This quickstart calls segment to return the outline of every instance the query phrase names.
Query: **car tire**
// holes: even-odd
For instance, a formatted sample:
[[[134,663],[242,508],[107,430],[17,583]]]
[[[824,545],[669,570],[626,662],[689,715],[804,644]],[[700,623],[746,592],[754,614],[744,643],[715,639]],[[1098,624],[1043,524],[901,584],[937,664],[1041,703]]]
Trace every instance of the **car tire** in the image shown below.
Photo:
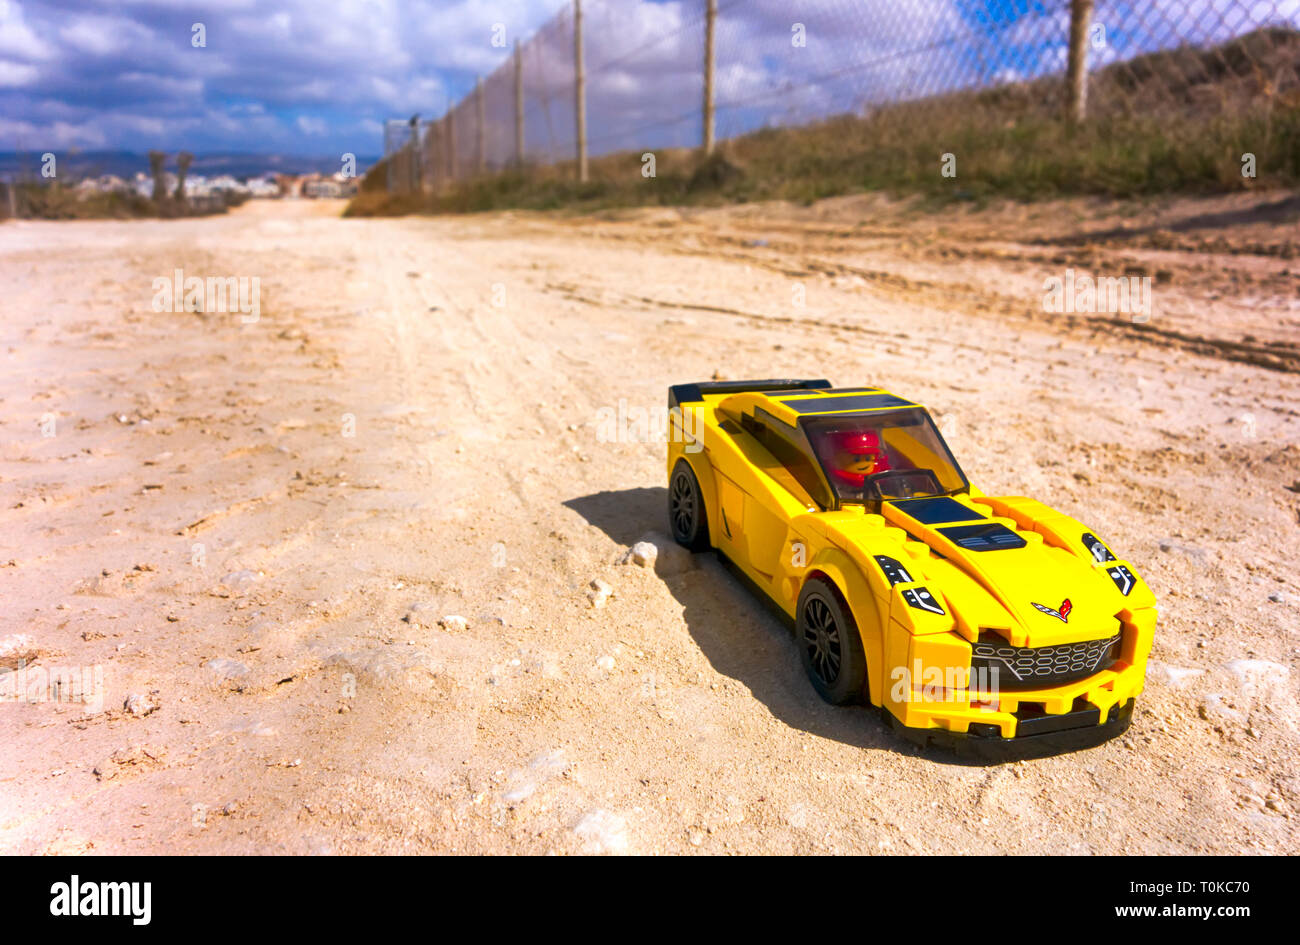
[[[796,622],[796,640],[802,664],[818,694],[831,705],[846,705],[863,701],[867,674],[867,663],[859,632],[851,612],[839,590],[831,582],[818,578],[810,578],[804,585],[798,600]]]
[[[698,480],[687,461],[679,460],[675,466],[669,482],[668,497],[668,512],[670,531],[675,541],[693,552],[707,551],[710,547],[707,518],[702,492]]]

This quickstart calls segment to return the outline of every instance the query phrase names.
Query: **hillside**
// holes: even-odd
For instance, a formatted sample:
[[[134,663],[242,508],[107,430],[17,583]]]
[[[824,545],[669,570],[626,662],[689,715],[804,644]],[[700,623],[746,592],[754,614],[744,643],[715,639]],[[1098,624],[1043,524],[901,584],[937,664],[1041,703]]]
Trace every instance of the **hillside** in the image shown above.
[[[1070,134],[1061,123],[1063,85],[1060,76],[909,102],[798,127],[765,129],[726,142],[705,162],[690,148],[657,153],[657,177],[640,176],[640,148],[592,159],[589,183],[578,185],[571,162],[465,180],[430,195],[388,195],[384,160],[375,164],[348,212],[353,215],[476,211],[497,208],[543,209],[737,202],[764,199],[808,200],[874,189],[895,194],[921,193],[940,199],[977,200],[996,195],[1025,200],[1084,193],[1120,197],[1185,192],[1225,192],[1263,185],[1289,187],[1300,182],[1300,31],[1275,28],[1254,31],[1211,49],[1183,48],[1146,55],[1095,71],[1090,78],[1090,116],[1085,124]],[[956,177],[940,175],[942,154],[956,157]],[[1256,178],[1242,176],[1242,154],[1255,155]]]

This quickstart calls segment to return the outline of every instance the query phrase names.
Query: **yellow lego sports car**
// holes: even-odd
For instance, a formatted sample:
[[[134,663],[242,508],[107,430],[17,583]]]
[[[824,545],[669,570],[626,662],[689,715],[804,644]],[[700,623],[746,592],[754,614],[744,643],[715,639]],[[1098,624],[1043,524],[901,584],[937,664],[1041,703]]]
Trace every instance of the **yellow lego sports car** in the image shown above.
[[[669,523],[675,540],[694,551],[714,549],[792,623],[803,664],[818,694],[835,705],[862,701],[880,707],[895,730],[918,744],[938,743],[987,757],[1023,757],[1095,745],[1127,729],[1143,680],[1157,617],[1154,595],[1129,563],[1119,559],[1090,528],[1030,498],[987,495],[969,483],[925,407],[878,388],[833,388],[825,379],[685,383],[669,388]]]

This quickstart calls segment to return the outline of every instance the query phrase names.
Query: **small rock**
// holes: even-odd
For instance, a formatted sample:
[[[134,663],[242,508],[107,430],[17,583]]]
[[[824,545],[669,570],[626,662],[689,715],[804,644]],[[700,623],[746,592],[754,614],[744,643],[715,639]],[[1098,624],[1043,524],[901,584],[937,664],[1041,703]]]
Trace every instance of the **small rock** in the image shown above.
[[[437,624],[439,619],[434,615],[433,606],[419,601],[409,607],[408,612],[402,617],[402,621],[425,630]]]
[[[1198,708],[1198,714],[1202,719],[1211,720],[1216,717],[1242,723],[1246,721],[1245,714],[1232,707],[1222,694],[1213,693],[1205,696]]]
[[[615,667],[615,660],[610,656],[606,655],[599,658],[596,662],[596,666],[601,670],[605,672],[611,672]]]
[[[656,573],[663,577],[678,575],[695,567],[695,560],[691,552],[679,545],[667,535],[656,532],[650,532],[641,537],[637,544],[645,543],[654,545],[656,549],[656,557],[654,563]]]
[[[574,832],[584,843],[584,852],[591,853],[621,854],[627,851],[626,821],[622,816],[598,809],[587,813],[580,819],[574,828]]]
[[[227,574],[222,579],[222,584],[236,590],[244,590],[256,583],[261,578],[261,574],[248,569],[242,569]]]
[[[624,558],[624,563],[630,561],[641,567],[653,567],[658,555],[658,549],[652,542],[641,540],[634,544]]]
[[[140,694],[129,694],[125,700],[123,706],[126,712],[133,716],[138,717],[146,716],[157,710],[158,706],[146,695]]]
[[[15,634],[0,639],[0,668],[16,669],[20,664],[31,662],[40,655],[34,644],[32,637],[26,634]]]
[[[459,615],[446,615],[439,619],[438,624],[443,629],[455,632],[462,632],[468,629],[468,619]]]
[[[116,750],[110,756],[93,767],[92,772],[101,780],[110,780],[116,777],[122,769],[134,766],[146,766],[161,761],[165,753],[161,750],[140,746],[128,746]]]
[[[1286,596],[1280,592],[1274,592],[1268,595],[1268,601],[1275,603],[1285,603],[1287,600]]]
[[[205,664],[207,668],[223,679],[235,679],[248,675],[249,669],[244,663],[228,658],[215,658],[210,660]]]
[[[1181,543],[1171,538],[1165,538],[1158,541],[1160,551],[1168,553],[1178,553],[1202,561],[1206,558],[1207,553],[1205,549],[1200,547]]]
[[[592,589],[588,591],[587,596],[593,608],[603,608],[613,593],[613,588],[607,583],[599,579],[593,579],[588,586]]]

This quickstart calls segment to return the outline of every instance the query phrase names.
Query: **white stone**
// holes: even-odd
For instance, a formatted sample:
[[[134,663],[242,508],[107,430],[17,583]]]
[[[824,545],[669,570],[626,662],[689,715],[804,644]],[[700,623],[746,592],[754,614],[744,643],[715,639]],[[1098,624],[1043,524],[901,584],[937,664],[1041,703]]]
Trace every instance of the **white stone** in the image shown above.
[[[621,854],[627,851],[628,845],[626,820],[621,816],[602,809],[597,809],[584,814],[574,828],[574,832],[583,842],[583,852],[593,854],[601,853],[610,854]]]
[[[630,550],[629,555],[632,562],[642,567],[653,567],[658,555],[658,549],[654,543],[642,540],[634,544]]]
[[[644,543],[654,545],[657,553],[654,565],[656,571],[662,578],[680,574],[695,567],[694,555],[663,533],[651,532],[644,535],[638,540],[637,545]]]
[[[139,694],[129,694],[125,700],[123,707],[130,714],[137,717],[143,717],[157,710],[158,706],[151,701],[147,695]]]
[[[593,579],[590,583],[590,589],[587,594],[588,600],[593,608],[600,608],[604,606],[613,593],[613,587],[601,579]]]

